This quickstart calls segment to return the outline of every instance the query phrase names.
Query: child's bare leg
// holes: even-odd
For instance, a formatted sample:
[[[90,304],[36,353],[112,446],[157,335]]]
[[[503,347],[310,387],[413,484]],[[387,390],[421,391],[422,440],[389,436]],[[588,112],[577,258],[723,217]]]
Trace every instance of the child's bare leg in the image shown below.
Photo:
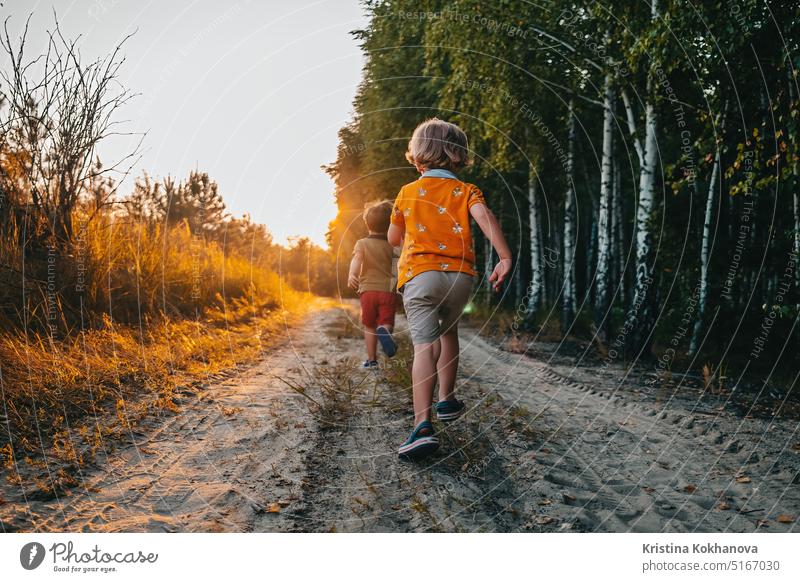
[[[375,328],[365,327],[364,332],[365,343],[367,354],[367,359],[370,361],[374,361],[378,358],[376,357],[377,345],[377,337]]]
[[[437,361],[440,355],[440,343],[437,339],[434,343],[418,344],[414,346],[414,358],[412,368],[413,400],[415,419],[415,426],[424,421],[431,421],[431,407],[433,392],[437,374]]]
[[[459,342],[457,329],[452,329],[445,333],[440,337],[441,347],[441,353],[437,365],[439,388],[439,401],[444,401],[453,398],[453,394],[456,378],[459,360]]]

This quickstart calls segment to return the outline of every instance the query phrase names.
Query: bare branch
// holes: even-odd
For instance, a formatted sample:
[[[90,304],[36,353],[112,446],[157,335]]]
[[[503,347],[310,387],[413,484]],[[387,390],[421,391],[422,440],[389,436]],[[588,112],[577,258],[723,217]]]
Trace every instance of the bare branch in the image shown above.
[[[0,71],[0,98],[7,106],[0,116],[0,155],[13,157],[22,174],[21,183],[11,184],[12,178],[5,172],[0,173],[0,187],[14,187],[21,192],[17,197],[34,207],[40,218],[51,223],[51,233],[61,240],[69,240],[72,236],[72,214],[89,187],[96,188],[96,180],[115,174],[126,177],[141,156],[141,146],[144,135],[124,132],[119,128],[123,122],[116,119],[119,110],[135,96],[119,84],[118,77],[125,59],[121,51],[131,34],[122,39],[109,54],[86,63],[82,57],[79,45],[80,38],[66,39],[62,32],[54,11],[54,27],[49,32],[45,51],[34,58],[28,58],[25,52],[30,16],[18,41],[12,42],[8,29],[9,18],[5,20],[0,40],[0,47],[8,55],[11,65],[9,72]],[[137,136],[141,137],[130,152],[104,168],[95,162],[98,145],[112,136]]]

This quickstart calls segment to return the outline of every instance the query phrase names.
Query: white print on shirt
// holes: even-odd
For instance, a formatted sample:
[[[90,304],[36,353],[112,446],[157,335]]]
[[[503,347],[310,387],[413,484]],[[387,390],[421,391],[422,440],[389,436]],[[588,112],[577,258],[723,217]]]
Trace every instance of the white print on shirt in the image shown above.
[[[418,190],[418,193],[420,197],[425,197],[427,193],[427,191],[423,188],[420,187]]]
[[[443,214],[446,212],[446,208],[441,206],[440,205],[437,209],[439,214]]]
[[[454,233],[459,234],[463,231],[463,227],[457,222],[456,222],[452,229]]]
[[[452,195],[456,197],[460,196],[462,193],[462,191],[460,187],[456,187],[452,192]]]
[[[420,232],[424,232],[426,231],[426,227],[423,225],[419,223],[415,226],[417,226],[417,230]]]

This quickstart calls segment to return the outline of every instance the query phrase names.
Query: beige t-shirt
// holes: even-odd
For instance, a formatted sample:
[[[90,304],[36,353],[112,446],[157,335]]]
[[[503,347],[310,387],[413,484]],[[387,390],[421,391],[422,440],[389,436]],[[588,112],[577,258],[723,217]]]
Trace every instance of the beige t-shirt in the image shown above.
[[[394,291],[394,281],[393,270],[395,253],[393,247],[387,242],[386,238],[378,235],[369,235],[368,237],[358,240],[355,245],[354,253],[360,248],[364,256],[360,276],[359,294],[368,291],[383,291],[387,292]]]

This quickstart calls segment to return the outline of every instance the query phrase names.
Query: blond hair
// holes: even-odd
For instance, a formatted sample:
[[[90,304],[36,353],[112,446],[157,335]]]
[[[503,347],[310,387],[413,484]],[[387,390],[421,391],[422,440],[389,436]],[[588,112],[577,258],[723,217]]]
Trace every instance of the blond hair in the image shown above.
[[[431,118],[418,125],[409,141],[406,159],[411,163],[422,168],[429,169],[438,168],[456,171],[470,164],[467,135],[457,125],[435,118]]]

